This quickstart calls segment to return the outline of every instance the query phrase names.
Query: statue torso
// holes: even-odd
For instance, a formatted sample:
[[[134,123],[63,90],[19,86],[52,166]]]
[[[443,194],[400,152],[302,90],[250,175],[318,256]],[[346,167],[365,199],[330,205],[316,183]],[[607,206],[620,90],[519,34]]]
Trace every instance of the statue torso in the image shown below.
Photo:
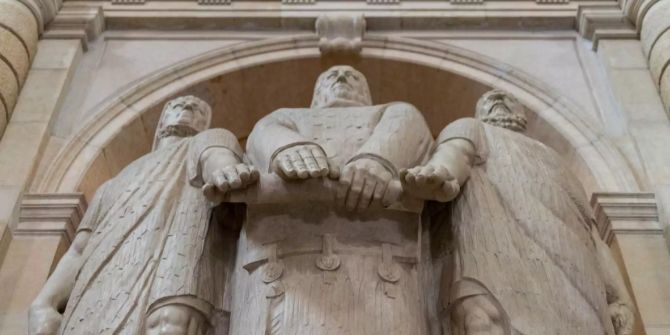
[[[352,157],[371,135],[374,128],[378,122],[386,105],[375,105],[377,106],[315,109],[284,109],[280,111],[294,123],[299,133],[307,139],[320,145],[324,150],[329,158],[337,165],[342,166]]]

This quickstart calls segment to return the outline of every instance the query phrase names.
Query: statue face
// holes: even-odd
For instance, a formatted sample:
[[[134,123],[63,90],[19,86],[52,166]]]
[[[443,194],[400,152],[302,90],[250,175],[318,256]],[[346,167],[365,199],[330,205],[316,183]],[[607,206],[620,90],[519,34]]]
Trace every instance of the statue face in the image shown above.
[[[372,104],[368,85],[364,75],[350,66],[335,66],[320,75],[315,86],[314,96],[312,103],[312,107],[321,107],[362,106],[368,106]]]
[[[171,136],[185,137],[194,135],[208,128],[211,120],[211,108],[207,103],[196,97],[192,96],[184,96],[172,100],[167,103],[164,108],[156,131],[154,143],[154,148],[158,147],[158,142],[163,138]]]
[[[476,112],[479,119],[486,123],[496,126],[519,132],[525,131],[527,122],[525,114],[525,107],[519,103],[517,99],[500,90],[493,90],[484,94],[477,103]]]
[[[182,97],[168,102],[163,112],[161,119],[161,124],[162,128],[173,126],[179,126],[188,127],[199,132],[205,130],[209,124],[210,114],[209,107],[201,100],[194,97]]]

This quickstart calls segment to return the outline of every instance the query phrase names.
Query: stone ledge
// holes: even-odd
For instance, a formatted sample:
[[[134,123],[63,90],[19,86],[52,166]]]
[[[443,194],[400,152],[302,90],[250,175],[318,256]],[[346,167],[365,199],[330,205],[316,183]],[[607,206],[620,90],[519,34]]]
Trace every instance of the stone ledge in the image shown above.
[[[25,194],[20,205],[19,223],[13,232],[14,236],[28,235],[37,236],[45,236],[54,235],[65,236],[70,243],[73,239],[77,228],[84,215],[87,205],[83,193],[52,193],[50,194]]]
[[[657,205],[654,193],[594,193],[591,199],[591,204],[594,210],[595,222],[601,236],[609,245],[615,234],[663,234],[663,229],[659,221],[659,217]]]

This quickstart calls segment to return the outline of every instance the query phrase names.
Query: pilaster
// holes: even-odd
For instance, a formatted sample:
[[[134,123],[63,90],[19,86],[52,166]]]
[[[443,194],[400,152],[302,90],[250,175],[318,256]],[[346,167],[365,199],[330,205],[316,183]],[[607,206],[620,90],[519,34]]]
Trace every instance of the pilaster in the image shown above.
[[[32,301],[39,292],[61,257],[67,250],[74,236],[75,231],[86,209],[86,204],[83,194],[28,194],[24,196],[21,204],[19,223],[14,231],[14,235],[5,260],[0,271],[0,287],[9,287],[9,290],[0,290],[0,300],[4,302],[0,308],[0,322],[3,326],[3,333],[19,335],[27,333],[27,311]]]
[[[595,193],[592,198],[591,203],[594,208],[597,225],[602,237],[609,243],[614,253],[618,255],[620,265],[624,271],[637,304],[644,331],[647,335],[655,335],[666,334],[670,333],[670,326],[667,322],[667,317],[670,313],[670,254],[663,235],[663,226],[659,221],[658,211],[654,195],[649,193]]]

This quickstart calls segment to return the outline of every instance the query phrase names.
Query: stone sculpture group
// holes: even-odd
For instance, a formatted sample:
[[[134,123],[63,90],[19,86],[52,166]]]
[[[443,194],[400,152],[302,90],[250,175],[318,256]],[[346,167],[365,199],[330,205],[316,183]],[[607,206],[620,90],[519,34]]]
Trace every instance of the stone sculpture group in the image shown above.
[[[32,305],[30,312],[30,334],[222,334],[239,335],[376,334],[529,335],[537,334],[632,335],[633,305],[608,249],[597,235],[583,190],[554,151],[522,134],[526,127],[525,108],[510,95],[496,90],[486,93],[476,106],[476,118],[459,119],[446,127],[435,141],[418,109],[403,101],[373,106],[366,78],[350,66],[336,66],[321,74],[317,82],[311,108],[279,109],[257,122],[243,152],[234,134],[222,129],[208,129],[212,111],[206,103],[192,96],[174,99],[166,105],[157,128],[153,151],[137,160],[98,189],[70,247]]]

